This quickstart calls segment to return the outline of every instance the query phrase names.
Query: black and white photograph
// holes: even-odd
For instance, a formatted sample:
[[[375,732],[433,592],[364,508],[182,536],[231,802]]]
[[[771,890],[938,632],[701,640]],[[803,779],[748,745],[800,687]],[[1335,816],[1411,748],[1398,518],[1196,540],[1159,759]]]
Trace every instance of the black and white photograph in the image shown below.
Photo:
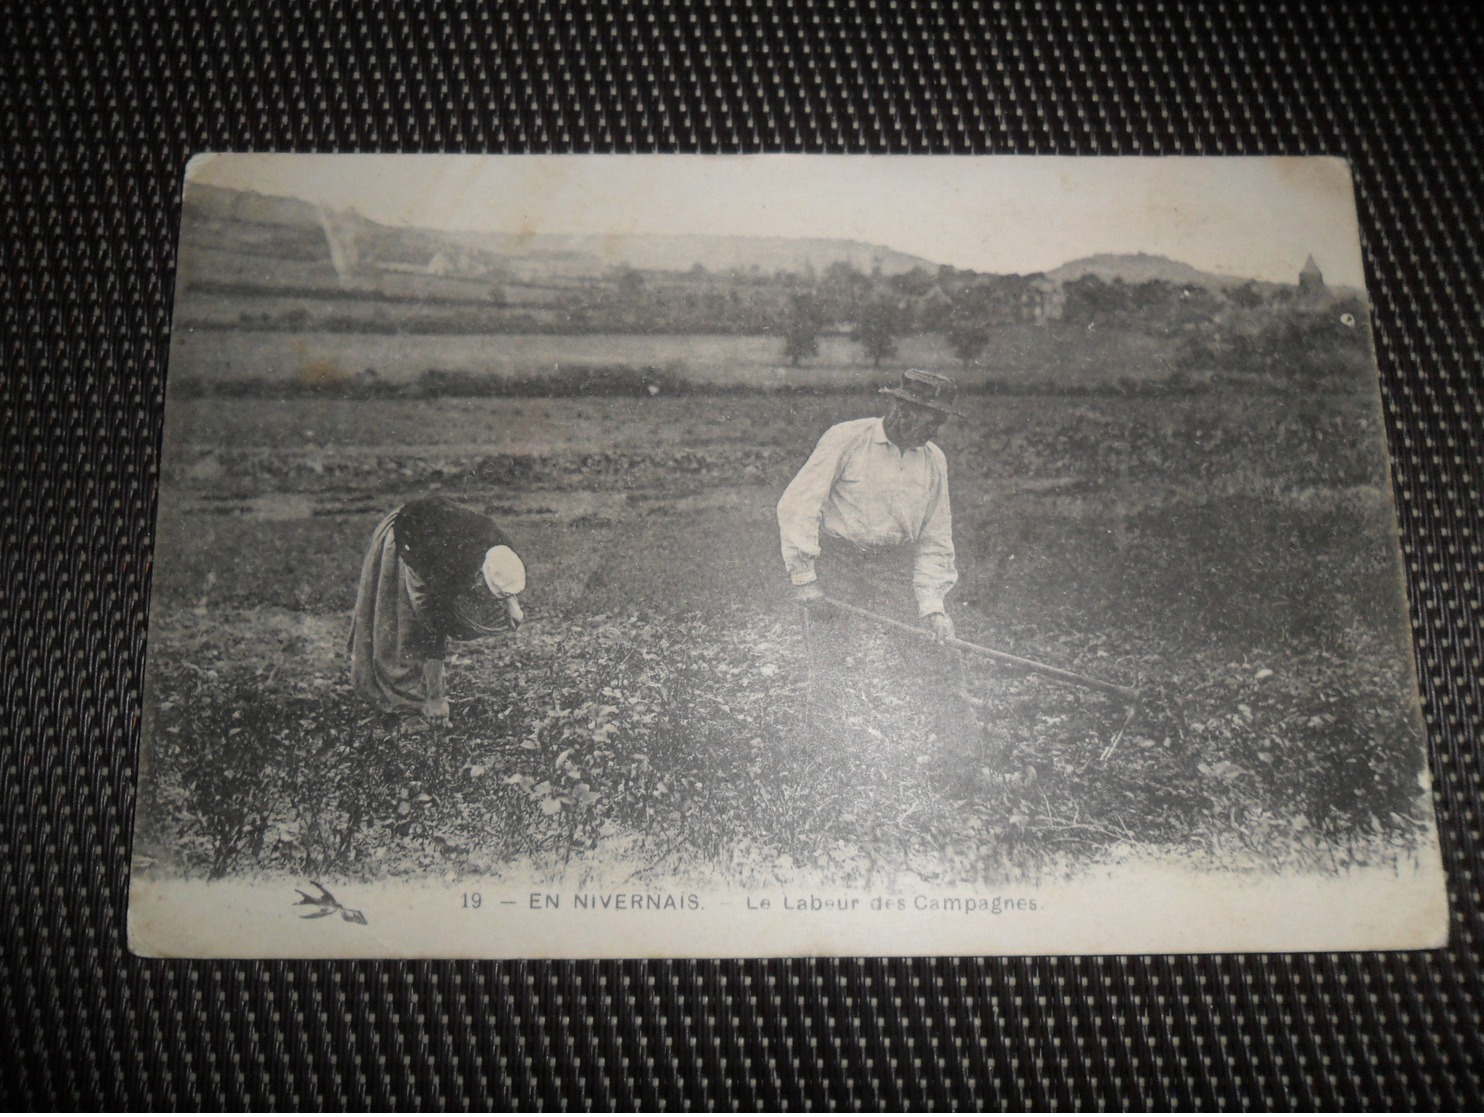
[[[636,957],[1132,953],[1423,948],[1445,941],[1447,917],[1351,174],[1340,159],[829,156],[397,156],[217,154],[192,159],[184,183],[154,552],[129,916],[131,949],[163,957]]]

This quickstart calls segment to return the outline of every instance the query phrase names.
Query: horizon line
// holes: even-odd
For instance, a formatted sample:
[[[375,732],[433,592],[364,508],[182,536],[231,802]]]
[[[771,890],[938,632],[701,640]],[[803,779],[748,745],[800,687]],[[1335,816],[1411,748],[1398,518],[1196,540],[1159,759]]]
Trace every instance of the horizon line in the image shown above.
[[[1279,286],[1297,286],[1297,278],[1291,281],[1263,279],[1253,275],[1202,268],[1184,259],[1163,253],[1138,250],[1132,252],[1096,251],[1064,260],[1053,267],[1016,272],[990,271],[955,266],[879,242],[836,236],[799,236],[775,233],[646,232],[567,232],[552,230],[481,229],[384,221],[364,214],[353,205],[341,207],[329,206],[302,195],[200,182],[188,177],[183,181],[182,210],[192,189],[204,189],[301,203],[311,208],[340,215],[352,214],[358,219],[383,228],[408,230],[453,236],[504,236],[527,240],[540,237],[601,240],[606,239],[651,239],[766,240],[798,243],[810,241],[857,245],[885,250],[899,256],[921,261],[935,268],[986,276],[1023,276],[1048,275],[1068,266],[1101,257],[1131,259],[1142,257],[1162,260],[1188,268],[1202,275]],[[1341,289],[1365,290],[1358,285],[1341,283],[1329,285]],[[682,269],[635,269],[661,271]]]

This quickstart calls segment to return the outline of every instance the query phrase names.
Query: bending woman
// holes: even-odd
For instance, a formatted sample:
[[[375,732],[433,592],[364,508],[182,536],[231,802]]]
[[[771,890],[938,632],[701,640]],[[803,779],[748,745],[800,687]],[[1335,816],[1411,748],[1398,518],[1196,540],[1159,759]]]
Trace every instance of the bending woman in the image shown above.
[[[517,627],[525,618],[516,597],[525,587],[525,565],[490,517],[434,494],[410,501],[381,520],[363,562],[348,644],[353,688],[384,712],[418,710],[430,724],[447,725],[450,707],[445,693],[444,660],[447,639],[474,640]]]

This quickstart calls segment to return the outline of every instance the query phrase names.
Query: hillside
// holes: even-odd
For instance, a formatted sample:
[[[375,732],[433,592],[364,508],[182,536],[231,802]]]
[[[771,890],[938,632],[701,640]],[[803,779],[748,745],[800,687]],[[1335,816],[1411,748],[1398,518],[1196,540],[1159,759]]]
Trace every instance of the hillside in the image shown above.
[[[1259,292],[1269,297],[1283,289],[1292,289],[1293,284],[1254,280],[1248,277],[1203,271],[1184,262],[1161,255],[1141,253],[1127,254],[1097,254],[1068,262],[1047,273],[1047,278],[1057,283],[1068,283],[1092,274],[1108,283],[1117,279],[1131,286],[1160,279],[1175,286],[1197,286],[1213,291],[1227,291],[1250,284]],[[1364,292],[1358,288],[1331,284],[1327,289],[1332,297],[1364,299]]]
[[[878,266],[883,275],[903,274],[917,268],[936,273],[938,263],[868,243],[840,239],[647,234],[587,235],[473,233],[464,236],[464,243],[504,255],[561,262],[564,267],[585,266],[595,274],[617,265],[655,271],[688,271],[699,265],[710,272],[755,271],[763,273],[821,271],[834,262],[845,261],[866,274]]]
[[[1135,253],[1131,254],[1098,254],[1071,261],[1047,273],[1048,278],[1061,283],[1070,282],[1092,274],[1108,282],[1118,279],[1130,285],[1159,280],[1178,285],[1195,285],[1212,289],[1223,289],[1249,283],[1249,278],[1202,271],[1184,262],[1160,255]]]
[[[326,211],[302,200],[201,185],[191,183],[184,199],[182,237],[187,244],[208,252],[237,253],[301,261],[346,271],[369,270],[382,265],[426,265],[440,253],[459,256],[465,271],[482,272],[499,263],[494,254],[471,250],[465,235],[412,227],[387,226],[366,218],[354,210]],[[350,259],[335,263],[327,233],[331,231]]]
[[[936,262],[873,244],[840,239],[636,234],[591,235],[531,234],[441,230],[383,225],[352,210],[324,213],[304,200],[191,184],[184,201],[187,238],[217,239],[222,250],[240,244],[256,253],[271,253],[276,246],[288,258],[302,258],[306,249],[330,262],[324,227],[327,222],[344,237],[357,243],[360,264],[425,262],[438,251],[462,253],[492,265],[500,261],[520,261],[524,275],[600,276],[617,266],[656,271],[689,271],[698,266],[712,272],[740,271],[761,273],[821,271],[834,262],[846,261],[863,273],[902,274],[917,268],[936,272]]]

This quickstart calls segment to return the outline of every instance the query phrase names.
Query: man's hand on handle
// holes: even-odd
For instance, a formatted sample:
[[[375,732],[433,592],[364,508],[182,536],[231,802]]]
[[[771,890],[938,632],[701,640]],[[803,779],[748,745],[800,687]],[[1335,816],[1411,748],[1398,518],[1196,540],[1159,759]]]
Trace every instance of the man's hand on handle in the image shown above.
[[[941,642],[947,640],[955,638],[955,627],[950,617],[945,612],[938,612],[929,615],[926,619],[935,638]]]
[[[956,634],[955,627],[951,619],[945,612],[939,611],[924,618],[934,638],[941,642],[955,638]],[[825,600],[825,595],[818,582],[815,581],[794,587],[796,600],[801,606],[807,608]]]

